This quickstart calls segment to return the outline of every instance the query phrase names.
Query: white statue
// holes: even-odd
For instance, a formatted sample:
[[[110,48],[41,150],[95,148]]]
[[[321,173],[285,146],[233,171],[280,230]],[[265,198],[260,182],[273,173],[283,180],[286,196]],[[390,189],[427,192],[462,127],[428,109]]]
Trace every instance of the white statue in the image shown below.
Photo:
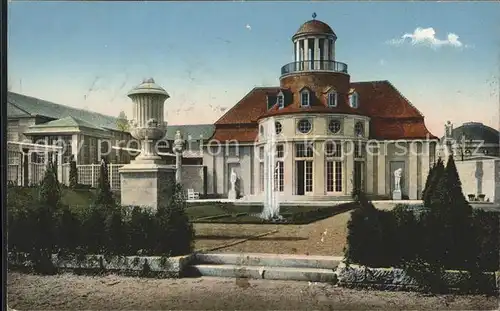
[[[402,168],[398,168],[398,169],[394,171],[395,185],[395,191],[400,191],[401,189],[400,185],[400,181],[402,176]]]
[[[237,175],[234,169],[234,168],[231,169],[230,180],[231,186],[228,194],[228,198],[232,200],[236,200],[237,198],[236,189],[235,185],[237,180]]]
[[[237,175],[234,169],[232,169],[230,179],[231,185],[231,189],[234,190],[235,190],[235,184],[237,180]]]

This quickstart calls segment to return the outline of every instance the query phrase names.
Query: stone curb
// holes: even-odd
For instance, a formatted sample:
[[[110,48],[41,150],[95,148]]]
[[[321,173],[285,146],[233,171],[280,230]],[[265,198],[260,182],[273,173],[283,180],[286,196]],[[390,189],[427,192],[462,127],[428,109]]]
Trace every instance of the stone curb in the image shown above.
[[[338,278],[338,285],[342,287],[354,288],[358,287],[363,288],[372,287],[383,290],[394,290],[417,289],[422,287],[417,280],[407,274],[404,270],[396,268],[372,268],[356,265],[351,265],[347,266],[343,262],[338,265],[336,271]],[[466,284],[469,273],[461,271],[446,270],[444,276],[444,281],[448,289],[457,289]],[[484,272],[483,275],[485,284],[488,288],[484,290],[494,292],[500,290],[500,271],[495,272]]]
[[[185,269],[191,262],[194,257],[193,254],[182,256],[171,257],[151,256],[115,256],[93,255],[86,255],[79,258],[76,256],[61,257],[54,253],[51,259],[53,266],[60,269],[79,270],[90,270],[112,272],[131,273],[138,273],[146,271],[159,274],[164,274],[174,277],[180,277]],[[23,268],[32,267],[33,263],[26,254],[15,254],[9,253],[8,258],[9,265]]]

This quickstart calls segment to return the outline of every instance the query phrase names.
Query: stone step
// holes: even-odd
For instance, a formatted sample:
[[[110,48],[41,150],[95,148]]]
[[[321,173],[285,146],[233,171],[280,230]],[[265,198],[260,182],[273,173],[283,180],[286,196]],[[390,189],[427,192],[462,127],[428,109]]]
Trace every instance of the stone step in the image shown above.
[[[329,256],[282,254],[256,253],[199,253],[195,255],[195,264],[228,265],[260,266],[277,267],[302,268],[331,269],[335,269],[343,259],[342,257]]]
[[[280,280],[307,281],[314,282],[328,282],[335,283],[337,280],[337,275],[333,269],[300,268],[282,267],[254,266],[228,265],[199,264],[197,265],[191,266],[191,276],[198,276],[222,277],[235,278],[244,278],[257,279]]]

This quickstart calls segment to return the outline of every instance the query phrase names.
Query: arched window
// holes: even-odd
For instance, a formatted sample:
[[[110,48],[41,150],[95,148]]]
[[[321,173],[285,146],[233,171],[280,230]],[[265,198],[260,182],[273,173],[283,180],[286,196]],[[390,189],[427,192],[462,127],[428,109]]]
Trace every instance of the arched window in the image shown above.
[[[280,92],[277,97],[277,102],[279,110],[280,109],[284,108],[284,94],[281,92]]]
[[[301,106],[302,107],[309,107],[310,105],[310,91],[308,89],[304,89],[300,92]]]
[[[327,99],[328,107],[337,107],[337,92],[332,90],[333,91],[328,92],[327,95]]]
[[[358,108],[359,106],[359,97],[357,92],[354,92],[349,95],[349,103],[352,108]]]

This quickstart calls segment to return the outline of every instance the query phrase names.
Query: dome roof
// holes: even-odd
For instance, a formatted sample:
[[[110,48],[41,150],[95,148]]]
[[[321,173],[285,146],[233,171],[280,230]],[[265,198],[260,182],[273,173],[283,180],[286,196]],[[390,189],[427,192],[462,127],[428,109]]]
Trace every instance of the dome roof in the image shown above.
[[[156,84],[153,78],[148,78],[150,79],[145,79],[140,85],[133,89],[127,94],[128,96],[132,95],[143,94],[154,94],[166,96],[166,99],[170,97],[168,93],[160,86]]]
[[[337,36],[329,25],[321,21],[313,19],[306,22],[300,26],[300,27],[293,37],[294,38],[298,36],[309,34],[327,34],[332,35],[336,38]]]
[[[481,141],[487,144],[499,144],[500,134],[497,130],[478,122],[468,122],[452,130],[452,136],[454,140],[460,141],[464,135],[466,140]]]

